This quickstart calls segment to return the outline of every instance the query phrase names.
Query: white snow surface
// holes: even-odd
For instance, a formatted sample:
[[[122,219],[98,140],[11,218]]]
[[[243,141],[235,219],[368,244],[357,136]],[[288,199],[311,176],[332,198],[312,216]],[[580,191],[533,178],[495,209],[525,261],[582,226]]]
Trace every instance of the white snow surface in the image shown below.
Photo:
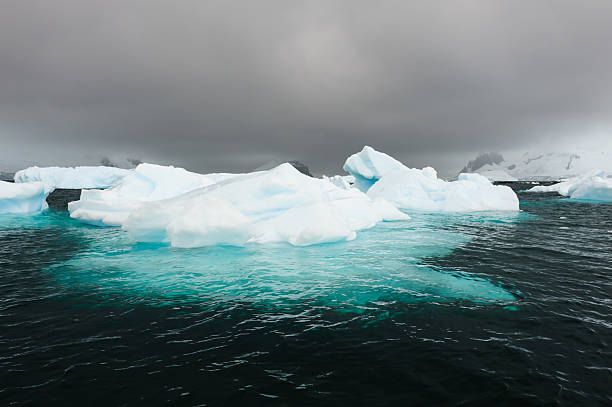
[[[604,171],[600,170],[593,170],[581,176],[570,178],[559,183],[548,186],[537,186],[530,189],[529,192],[556,192],[561,195],[576,199],[596,201],[607,202],[612,202],[612,177]]]
[[[21,213],[38,212],[48,208],[46,197],[52,190],[48,188],[41,182],[15,183],[0,181],[0,213]]]
[[[512,181],[518,181],[518,179],[509,174],[503,170],[485,170],[481,171],[478,171],[478,173],[486,178],[491,181],[503,181],[507,182]]]
[[[356,231],[372,227],[380,221],[408,220],[409,216],[403,213],[383,199],[372,199],[355,188],[344,189],[325,179],[312,178],[301,173],[286,163],[270,170],[238,175],[192,191],[175,198],[143,204],[131,213],[123,223],[123,227],[134,240],[148,242],[168,242],[175,247],[196,247],[214,245],[245,245],[251,243],[266,243],[285,242],[299,246],[350,240],[355,239]]]
[[[204,175],[190,172],[182,168],[143,163],[131,170],[108,189],[84,189],[81,193],[80,200],[68,203],[68,208],[71,217],[90,224],[101,226],[121,226],[123,222],[131,212],[141,206],[144,202],[164,200],[204,186],[210,185],[220,180],[233,177],[235,174],[210,174]]]
[[[95,166],[59,167],[40,167],[34,166],[19,171],[15,174],[14,179],[16,183],[39,182],[43,182],[47,187],[56,188],[76,189],[91,188],[106,188],[112,185],[132,171],[115,167]]]
[[[458,180],[450,182],[437,178],[437,172],[431,167],[426,167],[421,170],[407,167],[386,154],[378,152],[367,145],[362,151],[349,157],[343,168],[356,178],[355,186],[365,192],[373,199],[384,198],[392,204],[401,209],[407,210],[457,212],[500,210],[519,211],[519,199],[510,187],[504,186],[495,186],[486,178],[477,174],[460,174]]]
[[[577,149],[571,152],[549,152],[525,153],[521,155],[504,154],[505,159],[497,163],[489,163],[476,168],[471,168],[469,163],[464,172],[477,172],[494,181],[507,181],[507,175],[520,181],[555,181],[569,178],[578,177],[595,169],[601,169],[612,173],[612,155],[609,151]],[[482,153],[474,162],[487,155]]]

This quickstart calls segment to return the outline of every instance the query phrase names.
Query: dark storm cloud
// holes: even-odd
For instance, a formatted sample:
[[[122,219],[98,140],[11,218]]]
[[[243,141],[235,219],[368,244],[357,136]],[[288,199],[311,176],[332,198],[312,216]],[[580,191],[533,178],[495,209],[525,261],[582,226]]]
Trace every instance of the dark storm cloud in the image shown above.
[[[546,137],[579,139],[595,128],[609,128],[612,118],[612,2],[606,1],[409,1],[307,1],[165,1],[3,0],[0,15],[0,140],[4,146],[0,160],[65,164],[93,160],[109,154],[134,156],[184,165],[195,170],[247,170],[273,158],[301,159],[320,171],[337,171],[348,154],[369,143],[415,166],[431,164],[450,174],[478,151],[516,148]]]

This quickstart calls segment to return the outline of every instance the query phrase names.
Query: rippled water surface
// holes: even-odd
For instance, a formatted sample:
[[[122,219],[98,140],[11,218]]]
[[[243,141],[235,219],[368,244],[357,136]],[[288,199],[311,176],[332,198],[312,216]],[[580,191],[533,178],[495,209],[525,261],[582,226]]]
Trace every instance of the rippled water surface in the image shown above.
[[[0,404],[5,405],[358,405],[411,405],[434,404],[492,405],[612,405],[612,205],[575,202],[552,195],[520,194],[522,212],[457,215],[414,214],[410,222],[384,223],[362,233],[352,242],[297,248],[288,245],[183,249],[130,242],[122,231],[85,226],[70,219],[64,211],[50,211],[34,216],[0,215]]]

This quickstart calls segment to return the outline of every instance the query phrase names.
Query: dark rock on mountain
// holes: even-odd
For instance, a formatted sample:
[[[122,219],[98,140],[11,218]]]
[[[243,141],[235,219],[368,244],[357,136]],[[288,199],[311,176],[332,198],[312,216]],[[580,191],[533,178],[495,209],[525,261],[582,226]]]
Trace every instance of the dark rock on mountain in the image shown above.
[[[5,181],[13,182],[14,178],[14,173],[2,172],[0,170],[0,180]]]
[[[461,173],[472,172],[476,171],[485,165],[490,165],[499,164],[505,160],[502,155],[493,151],[488,153],[483,153],[477,156],[477,158],[468,162],[468,164],[460,171]]]
[[[288,162],[290,164],[299,171],[304,174],[309,176],[313,176],[312,175],[310,172],[308,167],[304,164],[298,161],[293,160]]]

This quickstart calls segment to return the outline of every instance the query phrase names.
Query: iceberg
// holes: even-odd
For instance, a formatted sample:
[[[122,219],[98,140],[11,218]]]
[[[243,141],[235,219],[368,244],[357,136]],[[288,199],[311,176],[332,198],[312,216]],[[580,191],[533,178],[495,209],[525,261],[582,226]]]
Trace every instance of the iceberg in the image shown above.
[[[367,145],[362,151],[349,157],[343,168],[355,178],[355,187],[367,193],[371,199],[383,199],[403,210],[414,210],[436,212],[462,212],[500,210],[505,211],[519,211],[519,202],[518,198],[512,189],[506,186],[495,186],[485,177],[475,173],[461,173],[456,181],[449,182],[438,178],[435,169],[428,167],[421,169],[409,168],[386,154],[378,152]]]
[[[52,188],[73,189],[96,188],[106,188],[112,185],[131,172],[129,170],[114,167],[98,166],[58,167],[40,167],[34,166],[19,171],[15,174],[14,179],[16,183],[38,182],[42,182],[48,187]]]
[[[134,241],[168,243],[174,247],[199,247],[215,245],[243,246],[248,244],[284,242],[296,246],[353,240],[357,231],[371,228],[379,222],[411,219],[402,210],[441,212],[500,210],[518,211],[518,198],[510,188],[493,184],[479,174],[461,174],[457,181],[449,182],[439,179],[435,170],[430,167],[419,169],[409,168],[388,155],[366,146],[362,151],[349,157],[344,166],[351,175],[316,178],[305,175],[287,162],[271,169],[242,174],[197,174],[181,168],[142,164],[107,189],[82,190],[80,200],[68,203],[70,217],[93,225],[122,227]]]
[[[369,146],[364,146],[361,152],[351,155],[344,164],[343,169],[354,177],[354,183],[357,188],[365,192],[377,181],[386,174],[394,170],[406,168],[403,164],[387,154],[377,151]]]
[[[568,179],[558,183],[548,186],[537,186],[528,190],[528,192],[555,192],[560,195],[576,199],[596,201],[607,202],[612,202],[612,179],[605,171],[597,170],[593,170],[581,176]]]
[[[52,191],[41,182],[15,183],[0,181],[0,213],[20,213],[39,212],[48,208],[46,200],[47,195]]]
[[[171,198],[201,187],[213,184],[218,181],[236,176],[232,174],[210,174],[204,175],[187,171],[182,168],[143,163],[138,165],[135,169],[129,171],[108,189],[83,189],[79,201],[69,202],[68,207],[71,217],[90,224],[100,226],[121,226],[130,213],[145,202],[158,201]]]
[[[411,218],[383,199],[373,199],[355,188],[344,189],[325,179],[312,178],[301,173],[290,164],[286,163],[270,170],[238,175],[221,179],[214,183],[170,199],[142,204],[125,219],[122,226],[133,240],[144,242],[168,242],[171,246],[185,248],[218,245],[241,246],[252,243],[271,243],[284,242],[296,246],[301,246],[350,240],[354,239],[358,230],[370,228],[380,221],[406,220]]]

